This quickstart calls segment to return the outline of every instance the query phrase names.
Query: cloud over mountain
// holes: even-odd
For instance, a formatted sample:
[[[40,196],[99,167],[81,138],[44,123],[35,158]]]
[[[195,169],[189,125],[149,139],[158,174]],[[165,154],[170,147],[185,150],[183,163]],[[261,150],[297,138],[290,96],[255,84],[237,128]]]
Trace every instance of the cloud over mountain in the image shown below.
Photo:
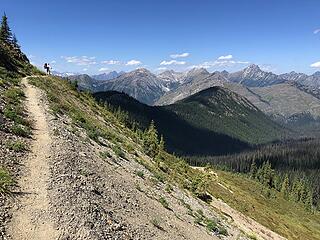
[[[171,54],[170,57],[173,58],[184,58],[189,56],[191,54],[186,52],[185,53],[177,54]]]
[[[317,62],[316,62],[310,65],[311,67],[316,68],[320,68],[320,61],[319,61]]]
[[[137,60],[131,60],[127,62],[126,65],[126,66],[130,66],[139,65],[141,64],[141,61]]]
[[[98,63],[95,61],[96,57],[80,56],[62,56],[61,58],[65,60],[65,61],[69,63],[73,63],[80,66],[83,66],[94,65]]]
[[[160,65],[184,65],[187,63],[184,61],[179,61],[175,60],[165,61],[165,60],[161,62]]]

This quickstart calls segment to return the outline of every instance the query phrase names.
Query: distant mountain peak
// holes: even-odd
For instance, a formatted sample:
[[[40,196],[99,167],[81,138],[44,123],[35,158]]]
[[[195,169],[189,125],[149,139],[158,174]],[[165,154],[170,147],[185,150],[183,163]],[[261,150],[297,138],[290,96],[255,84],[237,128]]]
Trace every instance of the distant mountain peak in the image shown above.
[[[316,77],[320,77],[320,71],[316,71],[312,76]]]
[[[202,68],[193,68],[187,73],[190,74],[208,74],[210,73],[206,70],[208,69]]]
[[[151,73],[148,69],[144,68],[138,68],[135,70],[131,72],[140,73],[151,74]]]
[[[245,67],[244,72],[258,72],[262,71],[260,67],[259,66],[255,64],[253,64],[249,65],[246,69]]]
[[[118,77],[122,75],[123,74],[125,73],[123,72],[111,71],[107,73],[103,73],[98,75],[93,75],[92,78],[96,80],[104,81],[113,79]]]

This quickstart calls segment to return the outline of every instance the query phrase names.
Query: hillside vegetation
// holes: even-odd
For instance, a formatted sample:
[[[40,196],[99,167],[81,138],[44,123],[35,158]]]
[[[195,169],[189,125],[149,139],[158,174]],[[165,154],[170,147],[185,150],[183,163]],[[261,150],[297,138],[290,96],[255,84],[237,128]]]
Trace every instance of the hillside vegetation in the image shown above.
[[[29,120],[24,106],[25,96],[21,86],[21,78],[26,75],[38,72],[29,62],[26,56],[21,52],[20,47],[16,38],[12,33],[8,23],[7,17],[3,15],[0,30],[0,238],[5,236],[5,227],[11,215],[7,210],[11,207],[9,203],[13,193],[16,189],[16,183],[17,177],[20,173],[22,161],[28,151],[28,145],[30,140],[32,124]]]

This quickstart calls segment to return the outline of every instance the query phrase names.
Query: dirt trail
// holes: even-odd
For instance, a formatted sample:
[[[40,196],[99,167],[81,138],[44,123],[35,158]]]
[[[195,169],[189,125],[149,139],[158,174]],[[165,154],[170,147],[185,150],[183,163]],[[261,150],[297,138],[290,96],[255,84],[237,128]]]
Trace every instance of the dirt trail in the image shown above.
[[[20,178],[19,185],[21,188],[21,196],[17,209],[13,209],[13,216],[9,231],[10,235],[14,240],[39,239],[52,240],[58,238],[58,234],[49,218],[49,203],[47,195],[47,185],[50,175],[48,162],[47,162],[50,157],[50,147],[51,141],[48,128],[48,124],[45,115],[45,108],[41,105],[40,98],[40,91],[34,87],[28,84],[27,78],[24,78],[22,83],[25,85],[25,93],[27,98],[26,105],[31,117],[34,122],[33,143],[31,147],[31,152],[25,163],[25,174]]]

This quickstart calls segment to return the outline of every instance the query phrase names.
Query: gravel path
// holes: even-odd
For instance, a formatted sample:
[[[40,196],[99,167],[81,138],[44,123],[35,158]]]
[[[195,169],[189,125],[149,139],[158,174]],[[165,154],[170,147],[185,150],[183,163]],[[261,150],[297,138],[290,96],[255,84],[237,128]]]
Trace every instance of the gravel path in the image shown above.
[[[49,171],[48,158],[50,158],[50,148],[51,140],[48,129],[48,125],[46,119],[44,110],[40,105],[40,91],[27,83],[27,78],[23,78],[23,83],[25,86],[25,92],[27,99],[26,104],[28,111],[34,122],[34,140],[31,147],[31,153],[25,163],[25,173],[19,181],[19,185],[21,188],[21,197],[19,203],[13,211],[12,221],[9,227],[9,233],[13,239],[17,240],[34,239],[48,239],[46,240],[57,239],[58,234],[49,218],[49,205],[47,187],[50,173]]]

